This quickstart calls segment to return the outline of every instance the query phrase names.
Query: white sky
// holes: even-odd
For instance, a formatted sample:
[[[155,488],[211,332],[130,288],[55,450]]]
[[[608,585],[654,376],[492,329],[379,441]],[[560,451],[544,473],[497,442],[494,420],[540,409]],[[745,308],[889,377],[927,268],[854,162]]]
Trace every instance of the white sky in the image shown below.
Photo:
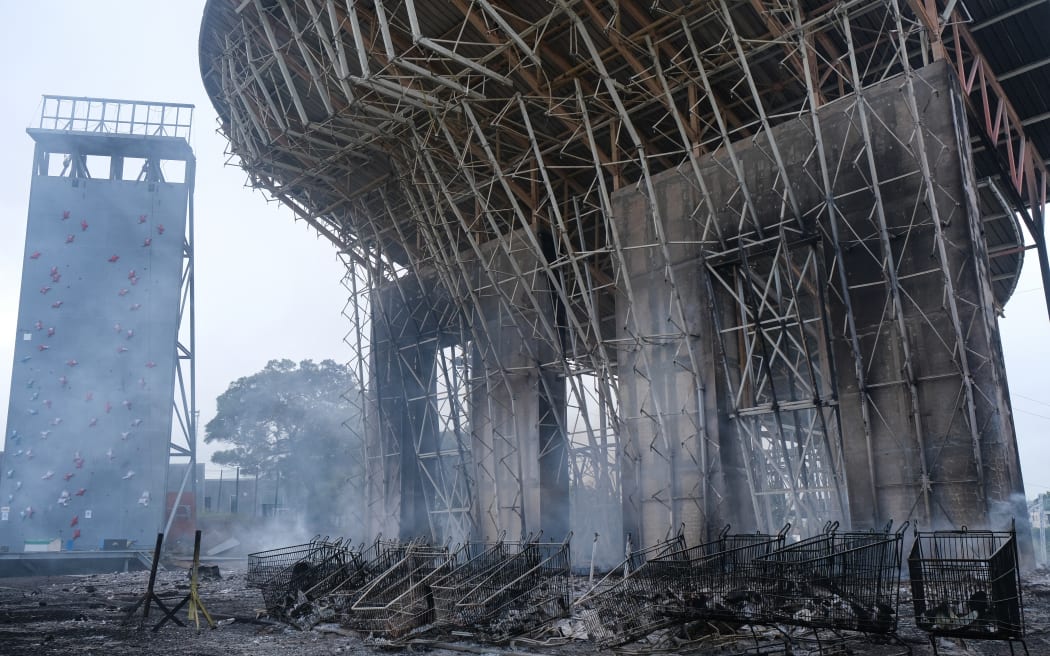
[[[37,120],[43,93],[196,104],[192,145],[197,157],[196,195],[197,339],[198,402],[202,427],[215,413],[215,399],[233,379],[259,371],[270,358],[348,360],[351,350],[341,342],[350,326],[340,314],[347,295],[340,283],[343,269],[332,246],[293,218],[291,211],[246,188],[243,171],[226,165],[225,140],[215,133],[216,117],[200,81],[197,47],[203,0],[94,0],[90,2],[0,0],[5,20],[0,28],[0,61],[5,61],[0,113],[0,428],[6,422],[32,158],[32,141],[24,131]],[[1050,376],[1050,330],[1033,251],[1001,327],[1028,496],[1050,490]],[[213,448],[200,444],[201,461],[207,460]]]

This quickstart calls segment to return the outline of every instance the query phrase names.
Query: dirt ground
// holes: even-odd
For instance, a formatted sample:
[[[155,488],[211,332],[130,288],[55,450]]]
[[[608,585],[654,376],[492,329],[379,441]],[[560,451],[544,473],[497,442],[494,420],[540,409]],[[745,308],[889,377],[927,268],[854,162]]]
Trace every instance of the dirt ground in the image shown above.
[[[546,636],[536,640],[520,640],[502,646],[484,645],[464,637],[429,636],[397,648],[386,647],[331,623],[303,632],[265,618],[259,611],[263,601],[258,591],[245,586],[244,569],[222,567],[222,579],[201,582],[201,600],[219,625],[215,630],[176,626],[170,622],[155,632],[150,629],[164,614],[154,607],[147,623],[143,624],[140,612],[129,621],[126,612],[146,591],[147,572],[28,578],[0,578],[0,654],[24,656],[217,656],[231,655],[258,656],[429,652],[437,656],[466,653],[505,656],[586,654],[600,651],[591,642]],[[780,635],[767,629],[760,635],[759,648],[746,627],[735,636],[691,633],[692,641],[665,633],[660,641],[633,645],[620,650],[626,653],[739,654],[814,654],[818,647],[802,636],[790,650],[766,639]],[[844,644],[825,642],[825,653],[870,656],[910,653],[919,656],[933,653],[924,634],[914,627],[907,588],[902,586],[899,644],[869,644],[857,637]],[[1024,593],[1024,610],[1028,633],[1027,644],[1031,656],[1050,655],[1050,574],[1043,572],[1026,577]],[[188,594],[189,584],[185,570],[170,568],[158,574],[157,593],[170,608]],[[1011,653],[1006,643],[940,640],[939,652],[945,656],[1003,654]],[[177,617],[186,621],[185,609]]]

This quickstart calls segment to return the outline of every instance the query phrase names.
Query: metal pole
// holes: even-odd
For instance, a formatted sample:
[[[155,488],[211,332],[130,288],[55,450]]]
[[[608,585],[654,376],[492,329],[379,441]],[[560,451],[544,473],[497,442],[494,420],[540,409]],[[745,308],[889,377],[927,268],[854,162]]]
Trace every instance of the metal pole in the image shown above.
[[[239,491],[240,468],[239,465],[236,469],[234,504],[231,508],[231,512],[239,514],[239,498],[240,500]]]

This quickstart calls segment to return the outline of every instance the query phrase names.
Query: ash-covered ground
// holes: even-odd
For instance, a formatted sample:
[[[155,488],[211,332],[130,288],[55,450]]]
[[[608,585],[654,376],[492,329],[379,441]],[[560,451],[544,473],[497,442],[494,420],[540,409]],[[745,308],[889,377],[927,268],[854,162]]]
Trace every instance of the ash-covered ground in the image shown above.
[[[438,656],[460,653],[522,655],[599,653],[589,640],[560,637],[556,628],[535,639],[519,639],[503,645],[489,645],[464,636],[433,634],[420,636],[401,646],[391,646],[332,624],[323,624],[304,632],[266,618],[260,593],[245,586],[244,569],[221,568],[222,578],[201,581],[200,598],[219,626],[214,629],[176,626],[170,622],[155,632],[150,629],[164,614],[154,606],[145,625],[140,611],[129,620],[126,611],[141,598],[147,586],[148,572],[71,576],[0,579],[0,654],[24,656],[249,656],[390,653],[427,651]],[[618,649],[624,653],[739,654],[815,654],[818,647],[801,633],[790,650],[784,647],[783,634],[776,629],[744,627],[733,633],[729,626],[693,625],[660,632],[643,641]],[[910,653],[920,656],[933,653],[924,634],[915,627],[911,612],[909,590],[902,585],[900,625],[897,644],[874,644],[855,636],[844,644],[826,635],[825,653],[870,656]],[[1024,606],[1029,653],[1035,656],[1050,655],[1050,574],[1043,572],[1025,577]],[[170,568],[158,574],[156,592],[170,608],[190,592],[186,570]],[[1011,653],[1005,642],[940,640],[939,651],[947,656]],[[559,632],[570,632],[575,622],[562,621]],[[185,608],[177,616],[186,622]]]

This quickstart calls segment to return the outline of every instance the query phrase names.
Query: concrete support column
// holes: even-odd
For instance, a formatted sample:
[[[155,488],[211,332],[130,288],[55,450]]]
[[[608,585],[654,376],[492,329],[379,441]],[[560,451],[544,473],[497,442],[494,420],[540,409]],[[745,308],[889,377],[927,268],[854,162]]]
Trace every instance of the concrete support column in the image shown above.
[[[561,540],[569,530],[569,479],[565,425],[566,396],[557,349],[557,303],[546,277],[540,268],[541,258],[525,240],[507,237],[508,251],[496,250],[475,275],[479,301],[473,320],[471,418],[473,435],[471,451],[474,463],[477,506],[476,534],[480,538],[494,538],[503,529],[513,538],[542,531],[547,540]],[[514,270],[524,273],[520,279]]]
[[[697,223],[690,217],[697,201],[691,187],[678,176],[662,177],[656,182],[657,209],[649,198],[632,190],[614,196],[614,217],[623,250],[621,268],[627,274],[618,291],[616,314],[617,343],[626,345],[618,350],[619,406],[624,428],[620,438],[625,533],[630,533],[634,546],[651,545],[685,524],[687,538],[693,543],[707,535],[729,515],[724,507],[722,450],[718,443],[718,413],[715,401],[714,341],[710,326],[708,299],[700,264]]]
[[[370,498],[370,507],[384,515],[373,523],[386,528],[385,534],[407,539],[423,536],[432,537],[421,471],[416,457],[418,452],[433,452],[438,439],[438,427],[435,415],[428,411],[435,393],[433,372],[436,365],[438,327],[432,318],[433,314],[417,278],[396,281],[373,294],[373,314],[371,363],[373,400],[370,406],[376,417],[368,423],[378,437],[372,441],[378,460],[372,458],[370,477],[381,475],[384,484],[374,490],[386,496],[381,504]]]

